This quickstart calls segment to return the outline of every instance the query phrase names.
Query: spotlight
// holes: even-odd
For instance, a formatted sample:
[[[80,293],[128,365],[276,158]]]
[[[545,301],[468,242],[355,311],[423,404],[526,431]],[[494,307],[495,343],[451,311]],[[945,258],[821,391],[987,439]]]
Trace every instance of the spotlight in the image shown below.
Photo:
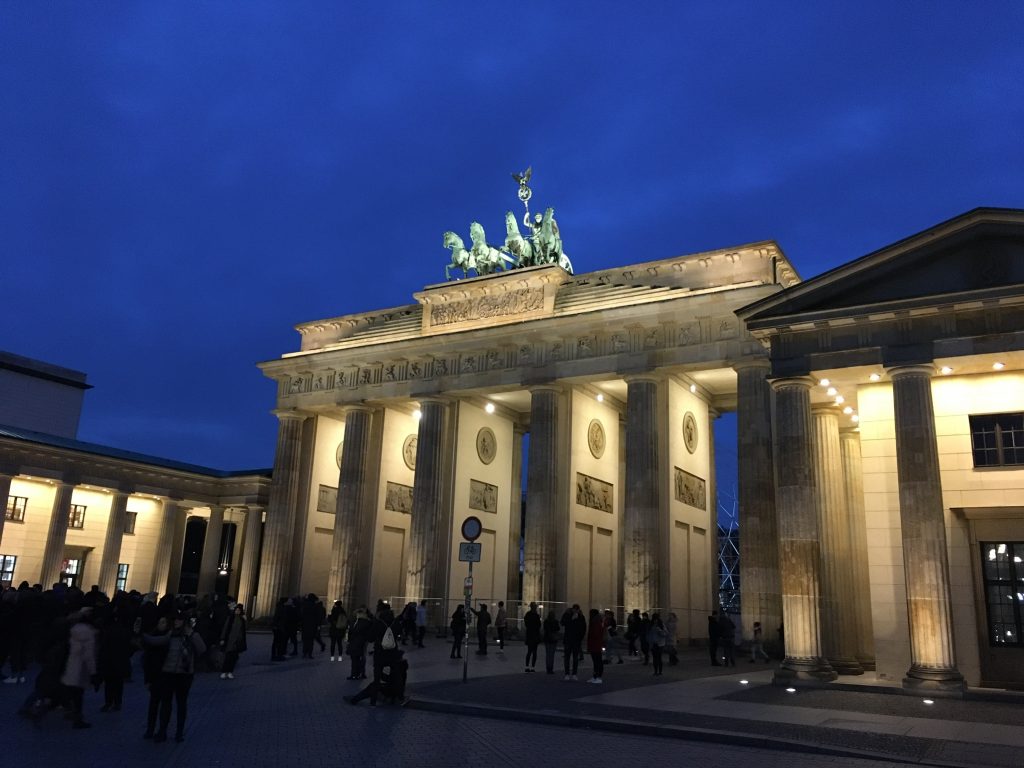
[[[855,414],[851,416],[851,421],[855,422],[853,423],[858,423],[859,421],[859,416]]]
[[[488,402],[485,406],[485,411],[489,414],[493,414],[495,411],[495,405],[492,403]]]
[[[827,395],[831,396],[835,396],[837,393],[837,391],[835,387],[829,387],[827,390]]]
[[[604,402],[604,395],[599,393],[596,397],[597,402]]]
[[[419,421],[422,417],[422,411],[418,409],[415,409],[412,415],[414,419],[414,420]]]
[[[819,381],[820,386],[827,387],[830,385],[830,380],[826,378],[824,378]]]
[[[870,381],[875,382],[879,381],[881,377],[878,373],[872,373],[869,377]]]
[[[843,413],[847,415],[849,415],[853,413],[853,409],[851,406],[847,406],[843,408]]]
[[[997,362],[992,365],[994,370],[1002,370],[1005,368],[1005,364],[1001,362]]]
[[[742,685],[746,685],[749,684],[749,681],[745,679],[743,679],[738,682]]]
[[[790,687],[785,689],[787,693],[795,693],[796,691],[796,689],[792,687]]]
[[[835,398],[835,402],[837,405],[841,405],[845,402],[845,398],[841,395],[837,395]]]
[[[697,389],[697,388],[695,384],[691,384],[689,387],[690,392],[692,393],[696,393]]]
[[[930,705],[934,704],[934,701],[930,699],[923,699],[923,703],[926,705]]]
[[[953,370],[951,367],[947,366],[943,366],[940,370],[941,374],[945,375],[949,375]]]

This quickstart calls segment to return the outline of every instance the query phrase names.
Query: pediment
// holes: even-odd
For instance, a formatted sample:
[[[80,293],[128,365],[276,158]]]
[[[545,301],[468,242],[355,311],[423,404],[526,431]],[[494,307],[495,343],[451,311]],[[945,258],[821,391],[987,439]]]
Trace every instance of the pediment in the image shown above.
[[[1024,291],[1024,211],[1003,209],[977,209],[828,272],[739,311],[751,329],[839,314],[861,315],[875,311],[890,311],[931,302],[945,304],[956,300],[957,295],[979,294],[1017,287]]]

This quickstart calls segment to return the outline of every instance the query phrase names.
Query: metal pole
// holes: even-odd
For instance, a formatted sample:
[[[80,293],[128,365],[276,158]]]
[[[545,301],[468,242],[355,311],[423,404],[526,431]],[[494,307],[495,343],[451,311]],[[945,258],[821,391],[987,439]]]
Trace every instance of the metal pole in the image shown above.
[[[464,652],[463,683],[468,682],[469,636],[471,609],[471,593],[467,591],[465,597],[466,629],[464,643]],[[471,585],[472,583],[473,562],[471,559],[468,564],[468,575]]]

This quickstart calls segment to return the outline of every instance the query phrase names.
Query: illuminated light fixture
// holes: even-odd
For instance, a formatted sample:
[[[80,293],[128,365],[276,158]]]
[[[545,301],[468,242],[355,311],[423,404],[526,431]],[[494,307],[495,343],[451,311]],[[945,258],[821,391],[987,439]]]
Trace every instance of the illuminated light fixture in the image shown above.
[[[495,411],[495,406],[494,404],[489,402],[485,406],[485,411],[489,414],[493,414]]]
[[[830,384],[830,380],[826,378],[819,380],[819,384],[824,387],[828,387]]]
[[[953,371],[952,367],[946,366],[942,366],[940,370],[940,373],[944,375],[948,375],[952,373]]]
[[[996,552],[994,548],[990,548],[988,554],[988,558],[991,562],[992,561],[996,560]]]
[[[881,377],[878,373],[872,373],[869,377],[870,381],[875,382],[879,381]]]
[[[934,704],[934,701],[930,699],[923,699],[923,703],[926,705],[930,705]]]
[[[420,409],[415,409],[417,410],[414,410],[412,415],[414,419],[414,420],[418,421],[421,420],[422,416],[422,412]]]
[[[841,395],[837,395],[835,398],[835,402],[837,405],[841,405],[845,402],[845,398]]]
[[[1006,544],[1001,542],[998,546],[998,554],[1002,555],[1006,554],[1007,548]]]
[[[223,576],[226,575],[227,575],[228,571],[225,569],[221,568],[219,571],[219,575]]]
[[[738,682],[742,685],[748,685],[749,683],[749,681],[745,679],[743,679]]]
[[[785,689],[787,693],[795,693],[796,691],[796,689],[792,687],[790,687]]]
[[[1005,368],[1005,364],[1001,362],[997,362],[992,365],[994,370],[1002,370]]]
[[[853,423],[858,423],[859,421],[859,416],[855,414],[851,416],[851,421],[855,422]]]
[[[599,393],[596,397],[597,402],[604,402],[604,395]]]
[[[695,384],[691,384],[689,388],[690,392],[692,393],[696,393],[697,389],[697,388]]]
[[[853,413],[853,409],[851,406],[847,406],[843,408],[843,413],[849,415]]]
[[[835,387],[829,387],[827,390],[826,394],[830,396],[834,396],[838,393]]]

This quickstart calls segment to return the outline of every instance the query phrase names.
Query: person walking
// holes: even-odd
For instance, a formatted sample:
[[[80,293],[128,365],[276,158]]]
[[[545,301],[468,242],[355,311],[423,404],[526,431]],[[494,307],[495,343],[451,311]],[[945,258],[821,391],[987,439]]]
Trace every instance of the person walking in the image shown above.
[[[578,680],[577,675],[580,657],[582,653],[582,646],[587,630],[587,623],[578,604],[574,604],[563,617],[562,621],[563,635],[563,648],[564,680]]]
[[[659,613],[655,612],[651,617],[650,622],[650,629],[648,633],[648,642],[652,656],[653,670],[654,677],[663,675],[663,662],[662,653],[667,641],[668,634],[662,621]]]
[[[720,629],[718,619],[717,611],[713,611],[708,618],[708,645],[710,658],[712,666],[721,666],[718,652],[720,637]]]
[[[488,610],[487,604],[480,604],[480,610],[470,609],[476,617],[477,623],[477,632],[478,646],[477,655],[487,655],[487,635],[488,629],[492,622],[491,616]]]
[[[68,656],[60,682],[65,687],[73,728],[80,729],[89,728],[91,724],[84,720],[83,711],[85,690],[92,682],[97,672],[97,655],[96,630],[92,624],[92,608],[84,607],[71,617],[72,624],[70,628]]]
[[[677,638],[678,628],[678,618],[675,612],[670,612],[664,624],[667,635],[665,650],[668,654],[670,667],[678,664]]]
[[[451,618],[450,628],[453,634],[453,640],[450,657],[451,659],[462,658],[462,646],[466,634],[467,622],[464,605],[458,605]]]
[[[729,666],[735,666],[735,633],[736,629],[734,623],[724,610],[719,616],[719,642],[723,657],[724,665]]]
[[[753,627],[753,635],[751,645],[751,652],[750,663],[755,663],[759,655],[766,662],[771,662],[770,658],[763,648],[762,629],[760,622],[754,622]]]
[[[590,655],[593,665],[593,676],[588,682],[592,684],[603,684],[604,654],[605,622],[599,610],[592,608],[589,613],[586,640],[587,651]]]
[[[535,602],[531,602],[523,620],[525,642],[527,650],[524,671],[528,673],[535,672],[537,657],[537,651],[541,638],[541,619]]]
[[[542,625],[542,636],[545,647],[546,661],[546,674],[552,674],[555,672],[554,666],[557,647],[561,626],[555,614],[554,610],[550,610]]]
[[[220,637],[220,647],[224,654],[224,659],[220,679],[234,679],[233,673],[240,655],[247,650],[247,623],[244,612],[244,607],[241,603],[237,603],[232,612],[224,622]]]
[[[330,661],[341,661],[343,656],[344,642],[348,624],[348,618],[346,613],[340,600],[336,600],[333,605],[331,612],[328,618],[328,627],[330,643]]]
[[[419,604],[416,608],[415,621],[415,626],[416,630],[415,641],[416,647],[421,648],[425,647],[423,642],[426,633],[428,612],[425,600],[421,600]]]
[[[159,729],[154,735],[154,743],[167,741],[167,732],[173,703],[176,710],[176,742],[184,742],[184,731],[187,715],[187,703],[195,671],[195,659],[206,652],[206,647],[201,637],[186,620],[183,613],[179,612],[174,615],[171,631],[166,635],[143,635],[143,641],[146,645],[167,646],[167,651],[161,671],[162,679],[159,718]]]
[[[366,651],[366,646],[370,638],[370,630],[371,624],[366,607],[361,607],[356,610],[355,617],[348,628],[348,643],[347,652],[350,657],[350,674],[347,679],[352,680],[365,679]]]
[[[626,638],[628,642],[628,656],[638,656],[637,643],[641,630],[641,617],[639,609],[633,609],[626,621]]]
[[[498,648],[499,652],[503,653],[504,649],[505,634],[507,626],[507,613],[505,607],[504,601],[499,601],[494,621],[494,625],[496,631]]]

